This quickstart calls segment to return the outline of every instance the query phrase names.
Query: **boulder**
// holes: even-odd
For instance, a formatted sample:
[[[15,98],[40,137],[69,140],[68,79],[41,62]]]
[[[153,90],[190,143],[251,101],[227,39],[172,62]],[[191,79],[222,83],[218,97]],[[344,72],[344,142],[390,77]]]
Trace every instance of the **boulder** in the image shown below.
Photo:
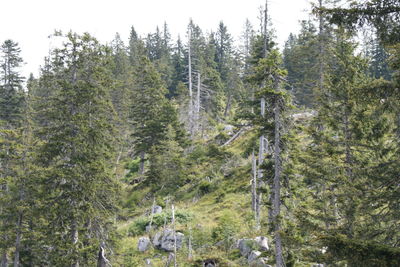
[[[161,213],[163,209],[162,208],[161,206],[156,205],[154,206],[153,206],[152,210],[152,214],[157,214]]]
[[[259,236],[255,238],[255,240],[259,246],[259,249],[262,251],[267,251],[269,250],[268,239],[268,238],[263,236]]]
[[[206,259],[208,260],[204,260],[202,266],[203,267],[216,267],[217,265],[216,261],[211,259]]]
[[[164,250],[170,252],[174,251],[174,234],[173,230],[169,229],[165,229],[165,230],[157,232],[153,238],[153,244],[156,248]],[[184,235],[183,233],[176,232],[176,243],[177,249],[181,248],[183,243]]]
[[[251,263],[255,261],[261,256],[261,252],[259,251],[251,251],[247,258],[249,263]]]
[[[252,239],[239,239],[237,243],[237,248],[238,248],[240,252],[243,257],[247,257],[249,255],[252,250],[253,245],[255,241]]]
[[[253,267],[272,267],[272,266],[267,264],[268,258],[262,257],[260,258],[258,258],[255,262],[250,265]]]
[[[161,246],[161,238],[163,234],[163,232],[161,231],[157,232],[156,232],[153,238],[152,242],[154,247],[158,247],[157,248]]]
[[[141,237],[140,239],[139,237],[138,245],[138,249],[141,253],[142,252],[146,251],[149,247],[150,243],[150,239],[147,237]]]
[[[313,267],[324,267],[324,264],[315,264],[313,265],[311,266]]]

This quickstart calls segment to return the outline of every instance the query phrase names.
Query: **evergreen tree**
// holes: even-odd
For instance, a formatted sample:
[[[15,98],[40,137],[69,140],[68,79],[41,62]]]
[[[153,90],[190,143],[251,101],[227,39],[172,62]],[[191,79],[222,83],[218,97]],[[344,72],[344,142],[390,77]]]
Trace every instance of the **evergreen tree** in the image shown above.
[[[114,214],[118,187],[110,171],[110,162],[113,150],[113,112],[108,89],[111,84],[110,74],[105,66],[110,63],[109,50],[100,45],[97,40],[87,34],[80,36],[70,32],[67,36],[62,48],[55,50],[55,56],[51,66],[54,81],[52,85],[57,85],[55,92],[47,101],[47,107],[41,111],[47,122],[39,132],[43,142],[38,152],[38,163],[44,171],[41,180],[41,190],[44,194],[41,203],[43,217],[47,222],[44,231],[46,245],[52,247],[50,255],[44,250],[41,255],[47,255],[48,264],[54,266],[66,266],[93,265],[96,253],[102,242],[108,242],[108,232],[107,221]]]
[[[140,175],[144,173],[145,156],[151,151],[153,147],[159,144],[164,139],[168,125],[171,125],[175,127],[179,126],[177,115],[175,110],[165,96],[168,92],[155,68],[150,61],[146,57],[142,57],[140,62],[141,68],[136,70],[136,74],[135,87],[132,94],[132,103],[130,115],[133,128],[132,137],[136,155],[140,155],[141,161],[139,171]]]
[[[7,125],[16,126],[21,119],[23,108],[24,94],[22,88],[22,84],[24,79],[19,72],[19,69],[23,61],[20,55],[21,51],[17,43],[11,40],[7,40],[1,45],[0,54],[1,59],[0,64],[0,120],[3,120]]]

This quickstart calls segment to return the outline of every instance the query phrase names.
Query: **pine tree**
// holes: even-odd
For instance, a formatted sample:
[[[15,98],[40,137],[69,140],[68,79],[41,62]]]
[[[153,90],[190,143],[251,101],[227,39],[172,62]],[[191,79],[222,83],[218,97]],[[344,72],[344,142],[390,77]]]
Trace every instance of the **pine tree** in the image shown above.
[[[19,72],[19,68],[22,66],[23,61],[20,55],[21,51],[17,43],[11,40],[7,40],[1,45],[0,54],[1,59],[0,64],[0,120],[3,120],[7,125],[16,126],[21,119],[23,108],[24,94],[22,88],[22,84],[24,79]]]
[[[179,124],[176,112],[167,100],[165,96],[168,92],[154,66],[146,57],[142,57],[140,62],[141,68],[136,70],[136,74],[135,87],[133,91],[133,100],[130,113],[133,130],[132,136],[135,152],[135,154],[140,156],[141,161],[139,171],[140,175],[144,173],[144,166],[147,154],[151,151],[153,147],[157,145],[164,139],[168,125],[172,125],[176,126]]]
[[[101,243],[108,241],[108,230],[106,222],[114,214],[118,186],[111,173],[110,163],[113,153],[113,111],[108,90],[111,84],[110,74],[105,66],[110,63],[109,50],[99,44],[97,40],[87,34],[80,36],[74,33],[70,33],[65,36],[63,47],[55,50],[55,56],[50,70],[53,74],[55,92],[47,101],[47,108],[42,110],[43,116],[47,119],[47,123],[42,128],[39,133],[43,143],[38,152],[38,164],[44,171],[41,179],[41,191],[46,193],[41,201],[43,216],[47,223],[44,234],[46,238],[46,244],[52,248],[51,254],[41,251],[42,255],[48,254],[48,264],[54,266],[68,266],[93,265],[93,260]]]

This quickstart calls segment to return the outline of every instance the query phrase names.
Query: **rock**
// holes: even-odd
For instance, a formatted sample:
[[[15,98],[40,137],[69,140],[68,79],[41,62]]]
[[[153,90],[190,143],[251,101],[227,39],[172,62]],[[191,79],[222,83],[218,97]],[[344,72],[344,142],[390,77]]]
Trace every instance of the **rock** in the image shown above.
[[[141,253],[142,252],[146,251],[149,247],[150,243],[150,239],[147,237],[141,237],[140,239],[139,237],[138,245],[138,249]]]
[[[157,232],[153,238],[153,244],[156,248],[164,250],[170,252],[174,251],[174,234],[173,230],[169,229],[165,229],[164,231]],[[176,244],[178,250],[182,247],[184,236],[184,234],[182,233],[177,232],[176,235]]]
[[[237,247],[240,251],[240,252],[243,257],[247,257],[252,250],[252,247],[255,241],[252,239],[239,239],[237,243]]]
[[[263,236],[259,236],[255,238],[255,240],[259,246],[259,249],[262,251],[267,251],[269,250],[268,239],[268,238]]]
[[[216,261],[211,259],[208,259],[203,261],[203,265],[201,266],[206,267],[216,267],[217,265]]]
[[[163,233],[164,232],[160,231],[156,233],[153,238],[153,242],[152,242],[154,247],[158,247],[157,248],[161,246],[161,238],[163,234]]]
[[[259,256],[260,258],[261,252],[259,251],[251,251],[249,255],[248,256],[248,262],[251,263],[255,261],[255,259],[256,261]]]
[[[152,214],[157,214],[162,213],[162,209],[163,210],[161,206],[155,205],[152,209]]]
[[[146,225],[145,229],[146,233],[150,232],[151,229],[154,229],[154,226]]]
[[[145,267],[152,267],[151,259],[145,259]]]
[[[224,132],[225,132],[229,135],[233,135],[234,126],[232,125],[228,125],[228,124],[224,126]]]
[[[250,265],[253,267],[272,267],[272,266],[267,264],[268,258],[262,257],[260,258],[258,258],[255,262]]]
[[[313,267],[324,267],[324,264],[315,264],[313,265],[311,266]]]

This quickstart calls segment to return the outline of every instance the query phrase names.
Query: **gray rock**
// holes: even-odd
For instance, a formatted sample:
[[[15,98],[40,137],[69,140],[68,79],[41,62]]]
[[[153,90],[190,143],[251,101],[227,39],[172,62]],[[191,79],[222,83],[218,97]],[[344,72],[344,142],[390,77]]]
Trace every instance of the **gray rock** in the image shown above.
[[[234,126],[232,125],[227,124],[227,125],[224,126],[224,132],[225,132],[229,135],[233,135]]]
[[[203,267],[216,267],[217,265],[217,264],[214,260],[210,259],[206,259],[208,260],[204,260],[202,266]]]
[[[141,237],[140,239],[139,237],[138,245],[138,249],[141,253],[142,252],[146,251],[149,247],[150,243],[150,239],[147,237]]]
[[[164,250],[170,252],[174,251],[174,234],[173,230],[169,229],[165,229],[164,231],[157,232],[153,238],[153,244],[156,248]],[[184,234],[182,233],[177,232],[176,235],[176,243],[177,249],[180,249],[182,246],[184,238]]]
[[[162,208],[161,206],[155,205],[152,209],[152,214],[157,214],[161,213],[163,209]]]
[[[272,267],[272,266],[267,264],[268,258],[262,257],[260,258],[258,258],[255,262],[250,265],[253,267]]]
[[[259,251],[251,251],[249,255],[248,256],[248,262],[251,263],[255,261],[255,259],[256,261],[259,256],[260,258],[261,252]]]
[[[313,267],[324,267],[324,264],[315,264],[313,265],[311,266]]]
[[[259,246],[259,249],[262,251],[267,251],[269,250],[268,239],[268,238],[263,236],[259,236],[255,238],[255,240]]]
[[[163,234],[163,233],[164,232],[160,231],[158,232],[154,235],[153,240],[152,242],[154,247],[160,247],[161,245],[161,238]]]
[[[145,267],[152,267],[153,266],[151,262],[151,259],[145,259]]]
[[[239,239],[237,243],[237,248],[238,248],[240,252],[243,257],[247,257],[250,253],[252,250],[253,244],[256,242],[252,239]]]
[[[154,227],[149,225],[146,225],[145,230],[147,233],[150,232],[151,229],[154,229]]]

